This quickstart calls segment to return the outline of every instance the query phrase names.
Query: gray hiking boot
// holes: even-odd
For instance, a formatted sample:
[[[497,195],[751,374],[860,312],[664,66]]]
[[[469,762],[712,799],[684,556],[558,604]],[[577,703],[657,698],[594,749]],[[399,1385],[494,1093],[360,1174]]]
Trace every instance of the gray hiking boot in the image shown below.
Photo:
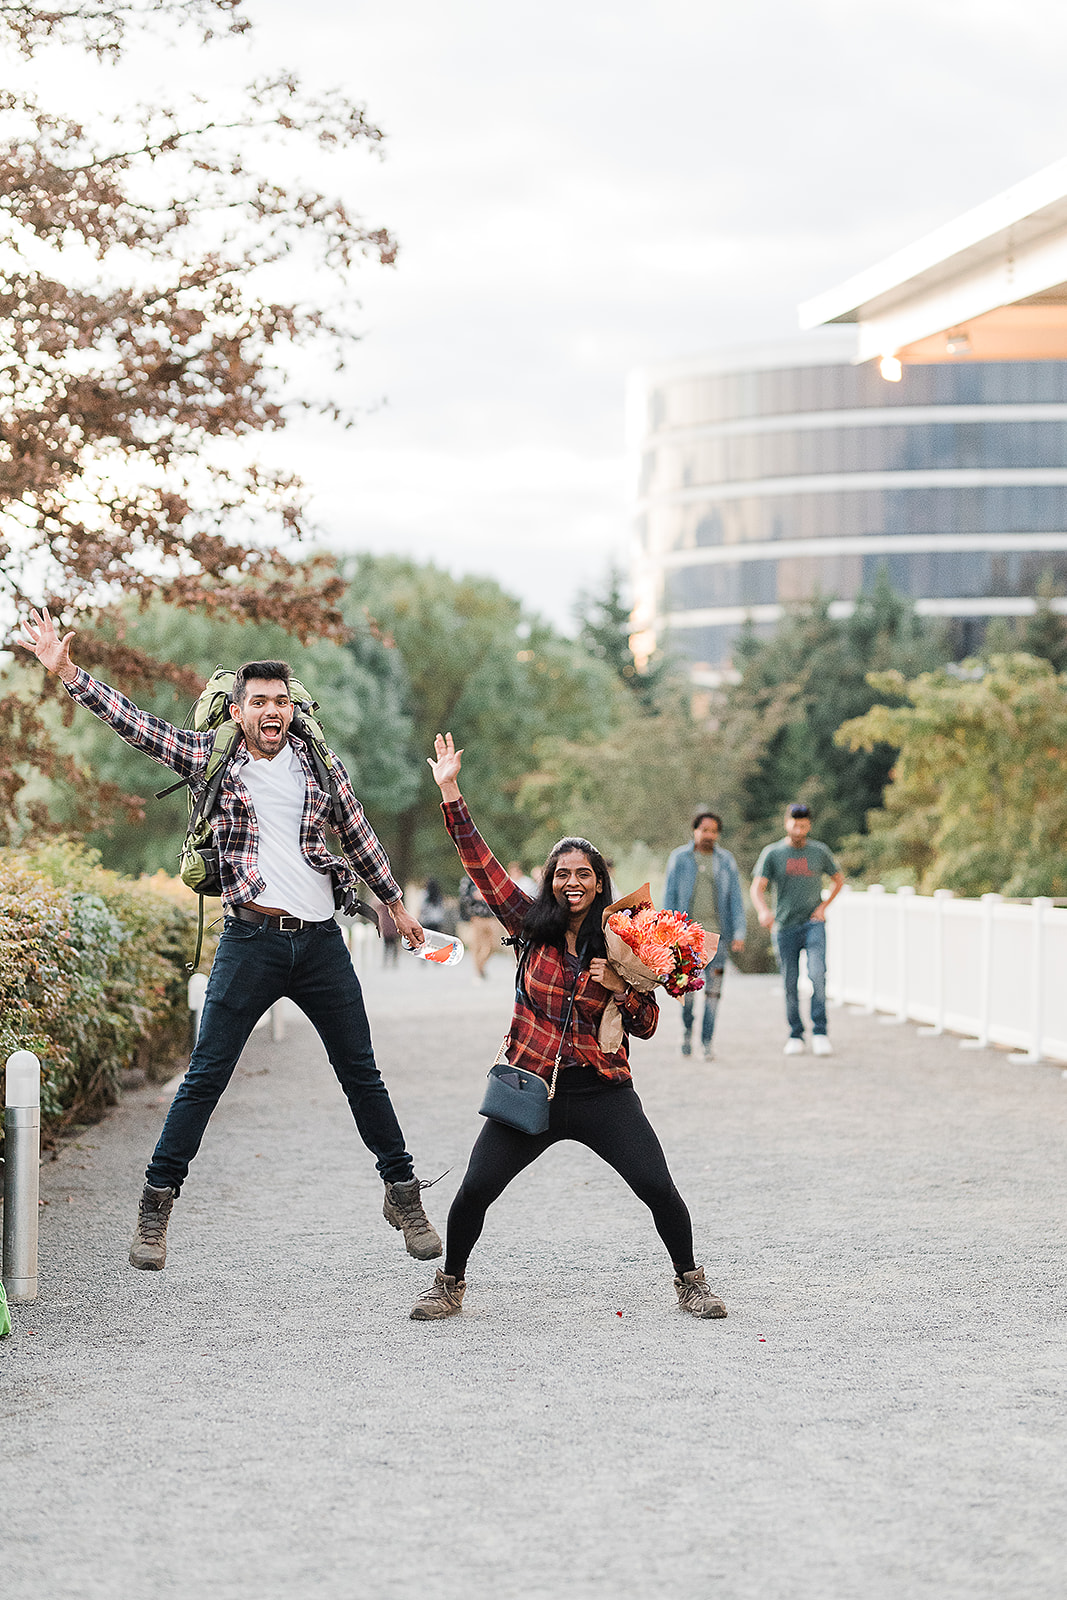
[[[166,1232],[176,1192],[169,1185],[158,1189],[146,1183],[140,1202],[136,1227],[129,1254],[130,1266],[144,1270],[163,1270],[166,1259]]]
[[[410,1320],[437,1320],[457,1314],[461,1311],[466,1285],[465,1280],[458,1280],[452,1276],[447,1276],[437,1268],[434,1283],[415,1303],[410,1313]]]
[[[703,1266],[681,1275],[675,1276],[674,1283],[680,1308],[697,1318],[724,1318],[728,1313],[723,1301],[707,1287]]]
[[[392,1227],[403,1231],[407,1252],[417,1259],[427,1260],[442,1256],[442,1244],[439,1236],[426,1216],[420,1197],[421,1188],[430,1186],[414,1178],[402,1183],[386,1184],[382,1214]]]

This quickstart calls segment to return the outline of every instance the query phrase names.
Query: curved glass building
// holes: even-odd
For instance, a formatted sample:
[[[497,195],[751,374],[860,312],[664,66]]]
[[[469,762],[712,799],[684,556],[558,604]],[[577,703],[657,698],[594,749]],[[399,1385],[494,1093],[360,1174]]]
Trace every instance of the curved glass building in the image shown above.
[[[853,365],[856,332],[847,328],[643,371],[630,382],[631,443],[641,452],[634,553],[636,649],[640,655],[665,642],[692,662],[697,680],[728,665],[734,640],[747,621],[769,632],[789,602],[822,593],[845,610],[884,567],[892,585],[927,614],[962,619],[965,646],[991,616],[1026,613],[1044,573],[1067,587],[1067,361],[957,361],[905,366],[898,382],[885,381],[876,364]]]

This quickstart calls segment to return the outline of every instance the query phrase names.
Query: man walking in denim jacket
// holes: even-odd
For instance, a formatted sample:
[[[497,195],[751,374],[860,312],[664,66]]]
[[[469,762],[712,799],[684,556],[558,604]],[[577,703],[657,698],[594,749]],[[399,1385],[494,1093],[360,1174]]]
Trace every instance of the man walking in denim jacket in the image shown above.
[[[761,926],[772,929],[784,980],[790,1036],[783,1050],[787,1056],[804,1053],[804,1031],[798,996],[800,950],[806,950],[808,975],[813,987],[811,1015],[813,1053],[825,1057],[833,1052],[827,1034],[825,912],[844,884],[844,877],[827,845],[810,839],[811,819],[809,807],[798,803],[788,806],[785,817],[786,838],[765,847],[757,863],[750,892]],[[822,896],[824,875],[831,878],[831,890],[825,901]],[[768,887],[775,889],[775,905],[773,911],[765,898]]]
[[[289,733],[294,714],[286,662],[259,660],[236,672],[230,709],[244,740],[226,772],[211,825],[219,851],[225,921],[206,991],[199,1036],[146,1174],[129,1263],[143,1270],[164,1269],[168,1219],[210,1120],[256,1022],[280,998],[290,996],[315,1026],[353,1114],[358,1133],[373,1155],[385,1187],[383,1214],[419,1260],[441,1255],[441,1241],[424,1213],[411,1156],[376,1064],[361,989],[334,913],[335,893],[353,885],[357,872],[383,902],[411,947],[423,941],[421,925],[405,908],[387,856],[369,825],[342,764],[334,757],[339,813],[334,822],[345,856],[332,854],[325,833],[330,804],[301,741]],[[60,640],[47,610],[31,612],[20,642],[65,683],[68,694],[131,744],[201,788],[214,735],[179,729],[150,714],[70,661],[71,631]]]
[[[677,848],[669,857],[664,895],[665,908],[686,913],[720,941],[705,971],[704,1002],[701,1036],[705,1061],[713,1059],[713,1035],[724,976],[727,946],[736,953],[743,949],[746,927],[744,903],[736,860],[719,842],[721,820],[716,813],[701,809],[693,819],[693,843]],[[691,992],[684,997],[682,1055],[690,1056],[695,999]]]

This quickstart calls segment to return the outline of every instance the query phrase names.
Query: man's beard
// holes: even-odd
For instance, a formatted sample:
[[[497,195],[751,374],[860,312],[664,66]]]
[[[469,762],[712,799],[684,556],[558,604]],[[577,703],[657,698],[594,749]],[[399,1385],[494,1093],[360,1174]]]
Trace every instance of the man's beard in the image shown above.
[[[266,742],[258,729],[250,734],[246,733],[246,742],[250,744],[251,748],[268,759],[278,754],[285,745],[287,740],[286,730],[282,728],[278,737]]]

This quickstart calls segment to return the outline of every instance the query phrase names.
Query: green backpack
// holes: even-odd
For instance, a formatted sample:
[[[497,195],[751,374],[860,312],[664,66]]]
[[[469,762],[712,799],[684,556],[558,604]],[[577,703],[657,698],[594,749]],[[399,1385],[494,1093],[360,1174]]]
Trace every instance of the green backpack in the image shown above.
[[[235,671],[218,666],[184,720],[183,729],[201,733],[214,731],[214,740],[199,795],[189,797],[189,825],[180,851],[179,876],[200,898],[196,953],[187,970],[196,971],[203,945],[204,898],[221,896],[221,867],[211,822],[225,774],[238,748],[242,737],[238,724],[228,715]],[[340,833],[342,816],[336,771],[322,726],[317,719],[318,704],[297,678],[290,678],[289,691],[295,709],[290,731],[303,741],[320,786],[330,797],[334,829]],[[352,893],[341,907],[347,914],[362,916],[378,925],[376,914]],[[156,793],[157,800],[193,783],[194,779],[184,778]]]

